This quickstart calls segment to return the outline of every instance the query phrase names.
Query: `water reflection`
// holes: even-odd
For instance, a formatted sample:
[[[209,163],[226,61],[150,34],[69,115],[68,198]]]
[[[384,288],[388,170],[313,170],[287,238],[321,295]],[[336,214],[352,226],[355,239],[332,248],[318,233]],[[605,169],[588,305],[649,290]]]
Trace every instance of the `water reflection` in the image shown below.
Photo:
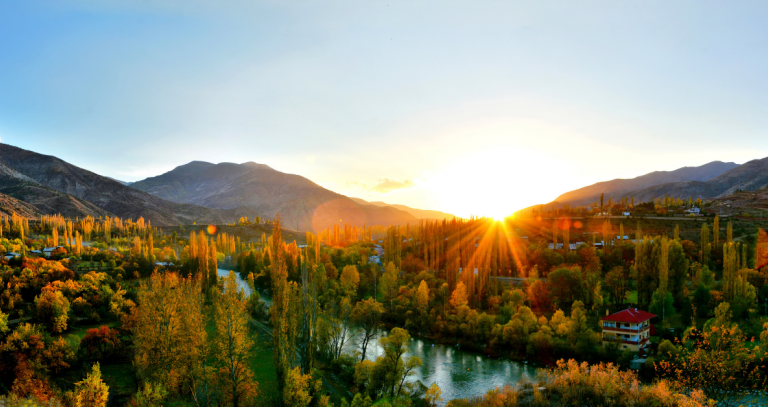
[[[458,398],[465,398],[482,395],[494,388],[518,382],[524,379],[534,379],[539,369],[516,361],[491,359],[480,354],[418,338],[412,338],[406,356],[417,355],[423,363],[421,367],[415,370],[415,374],[410,380],[419,380],[427,386],[436,382],[441,389],[444,402]],[[378,342],[379,336],[369,342],[366,358],[373,361],[384,353]],[[345,352],[351,354],[360,350],[358,341],[351,341],[345,348]],[[250,291],[248,284],[237,275],[239,286],[249,295]],[[218,269],[218,275],[222,277],[228,277],[229,270]],[[268,301],[266,296],[262,295],[263,300]]]
[[[442,396],[445,401],[457,398],[465,398],[482,395],[494,388],[518,382],[524,379],[534,379],[539,369],[519,362],[501,359],[492,359],[477,353],[462,350],[423,339],[412,338],[406,357],[413,355],[417,356],[421,359],[423,364],[412,378],[419,380],[427,386],[436,381],[442,391]],[[377,339],[370,344],[366,355],[367,359],[374,360],[384,353]],[[359,349],[358,344],[352,343],[345,349],[349,353]]]

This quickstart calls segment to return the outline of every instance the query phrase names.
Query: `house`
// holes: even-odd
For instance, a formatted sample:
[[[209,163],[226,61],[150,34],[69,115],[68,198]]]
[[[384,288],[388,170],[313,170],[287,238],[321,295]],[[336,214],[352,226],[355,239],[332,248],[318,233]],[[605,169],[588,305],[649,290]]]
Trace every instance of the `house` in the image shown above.
[[[629,236],[625,235],[623,236],[616,236],[616,239],[614,240],[629,240]]]
[[[15,257],[19,257],[20,255],[20,254],[13,252],[9,252],[5,253],[4,257],[9,260],[13,259]]]
[[[622,311],[601,318],[600,322],[602,329],[602,343],[605,345],[612,343],[618,344],[619,348],[623,350],[638,351],[645,348],[649,343],[650,331],[650,320],[657,316],[648,312],[634,308],[629,308]]]
[[[623,212],[622,215],[625,216],[631,216],[631,212]]]
[[[28,252],[30,253],[29,254],[33,256],[37,256],[38,257],[43,255],[42,251],[38,250],[32,250]]]
[[[53,251],[57,250],[55,249],[63,248],[63,246],[57,246],[55,247],[47,247],[43,249],[43,255],[46,257],[50,257]]]
[[[700,208],[692,207],[694,208],[691,208],[684,211],[687,212],[691,214],[700,214]]]

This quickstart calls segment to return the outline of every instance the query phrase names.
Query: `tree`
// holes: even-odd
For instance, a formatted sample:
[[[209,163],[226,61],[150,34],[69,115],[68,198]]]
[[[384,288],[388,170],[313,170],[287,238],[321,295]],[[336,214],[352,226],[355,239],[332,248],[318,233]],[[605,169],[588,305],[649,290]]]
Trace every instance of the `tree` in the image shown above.
[[[582,283],[580,270],[572,268],[560,268],[549,273],[547,277],[547,282],[555,304],[559,307],[567,308],[576,300],[581,299],[581,289]]]
[[[362,333],[361,342],[361,360],[365,360],[367,348],[370,340],[376,336],[379,330],[381,324],[381,320],[384,313],[384,306],[373,298],[358,302],[352,310],[352,319],[353,323],[360,327]]]
[[[380,287],[383,299],[390,302],[390,310],[394,311],[394,300],[398,286],[398,270],[393,262],[389,262],[386,267],[384,273],[381,278]]]
[[[463,282],[459,282],[453,292],[449,301],[450,305],[455,309],[460,309],[468,305],[468,298],[465,284]]]
[[[270,310],[273,329],[273,353],[279,389],[283,391],[288,371],[294,367],[295,353],[294,341],[295,336],[294,327],[290,317],[290,287],[287,279],[288,271],[284,255],[282,236],[281,219],[279,213],[274,220],[271,241],[271,274],[273,302]]]
[[[78,352],[80,360],[100,360],[114,356],[119,349],[121,341],[118,336],[119,334],[117,330],[110,329],[108,326],[100,326],[102,327],[89,329],[81,340]]]
[[[75,396],[75,407],[105,407],[108,401],[109,387],[102,381],[99,362],[93,365],[92,372],[83,380],[76,383]]]
[[[706,222],[704,222],[701,229],[700,238],[700,262],[706,266],[709,262],[709,258],[711,247],[710,249],[709,238],[710,234]]]
[[[622,266],[617,266],[612,268],[610,272],[605,275],[605,287],[611,297],[611,301],[613,302],[614,306],[622,304],[625,300],[629,289],[629,282],[627,276],[625,276],[624,269]]]
[[[348,265],[343,268],[340,280],[341,286],[347,296],[356,297],[358,285],[360,281],[359,273],[355,265]]]
[[[379,342],[384,350],[385,354],[377,359],[376,365],[381,366],[385,379],[385,388],[389,388],[389,393],[391,397],[399,395],[407,377],[413,374],[413,370],[422,364],[420,358],[413,356],[404,361],[402,355],[408,351],[408,344],[410,340],[410,336],[406,330],[399,328],[394,328],[388,336],[380,338]]]
[[[342,297],[344,298],[329,302],[324,315],[323,321],[329,342],[328,347],[333,358],[336,359],[340,357],[346,344],[351,340],[354,335],[354,328],[351,323],[352,307],[350,297]]]
[[[178,392],[201,359],[205,358],[207,339],[202,310],[201,275],[194,280],[180,278],[176,273],[154,273],[147,282],[141,283],[138,293],[139,306],[137,312],[134,334],[135,355],[134,362],[139,376],[144,380],[163,383],[170,392]]]
[[[438,404],[443,401],[441,395],[441,391],[439,387],[435,381],[427,390],[425,396],[425,400],[428,406],[429,407],[437,407]]]
[[[694,327],[687,331],[676,347],[680,351],[668,361],[662,361],[656,365],[657,374],[670,379],[682,388],[693,389],[701,389],[707,397],[720,402],[731,400],[739,400],[743,397],[749,397],[756,390],[764,390],[768,384],[768,376],[765,369],[765,354],[741,333],[737,326],[727,327],[712,325],[700,331]]]
[[[418,311],[423,314],[427,313],[428,309],[427,309],[429,301],[429,289],[425,280],[422,280],[418,288],[417,292],[416,303]]]
[[[53,333],[61,333],[67,329],[68,314],[70,310],[70,301],[64,296],[62,292],[55,289],[50,285],[43,288],[42,292],[35,299],[37,318],[47,324]]]
[[[225,281],[223,294],[214,301],[213,314],[216,330],[212,343],[213,353],[217,363],[221,368],[218,375],[227,403],[237,407],[242,404],[248,404],[255,397],[257,384],[253,379],[253,374],[250,370],[249,365],[253,344],[249,327],[249,322],[244,292],[240,289],[234,271],[231,271]]]

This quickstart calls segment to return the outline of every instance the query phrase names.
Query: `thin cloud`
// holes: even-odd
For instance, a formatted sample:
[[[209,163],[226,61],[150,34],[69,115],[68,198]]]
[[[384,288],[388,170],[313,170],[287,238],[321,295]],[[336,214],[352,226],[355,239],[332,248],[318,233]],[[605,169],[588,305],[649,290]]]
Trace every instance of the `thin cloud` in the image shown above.
[[[415,186],[414,182],[410,180],[400,181],[392,179],[384,178],[380,180],[381,181],[370,189],[370,190],[381,193],[386,193],[397,190],[403,189],[407,189],[411,188]]]

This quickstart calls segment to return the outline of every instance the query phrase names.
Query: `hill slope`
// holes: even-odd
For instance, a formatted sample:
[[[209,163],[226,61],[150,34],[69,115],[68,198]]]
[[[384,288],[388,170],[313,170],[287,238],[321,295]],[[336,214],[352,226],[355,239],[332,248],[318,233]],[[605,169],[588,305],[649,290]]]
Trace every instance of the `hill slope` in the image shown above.
[[[267,165],[248,162],[243,164],[225,163],[215,164],[199,161],[194,161],[161,175],[133,183],[131,187],[174,202],[194,204],[213,208],[226,209],[245,207],[253,210],[268,218],[280,214],[286,227],[302,230],[320,231],[337,223],[347,223],[359,225],[374,225],[404,224],[417,221],[415,216],[395,208],[360,204],[347,197],[328,190],[303,177],[274,170]]]
[[[704,182],[684,182],[668,183],[630,192],[625,196],[632,196],[641,201],[647,201],[653,198],[668,195],[674,198],[686,199],[690,197],[696,198],[710,198],[726,196],[732,194],[738,189],[754,190],[768,186],[768,158],[764,158],[750,161],[723,173]]]
[[[412,208],[404,205],[394,204],[389,204],[379,201],[367,201],[359,198],[349,197],[354,201],[362,205],[371,205],[381,207],[392,207],[409,213],[418,219],[434,219],[441,220],[445,219],[449,220],[457,217],[456,216],[448,213],[432,210],[425,210]]]
[[[11,216],[15,213],[20,216],[28,218],[36,218],[40,212],[35,206],[17,199],[5,194],[0,193],[0,215],[5,216]]]
[[[698,186],[695,182],[704,182],[717,177],[730,170],[740,166],[731,162],[714,161],[697,167],[683,167],[673,171],[657,171],[630,179],[616,179],[609,181],[599,182],[595,184],[562,194],[555,201],[563,204],[567,203],[573,206],[580,205],[586,205],[599,200],[600,195],[604,192],[606,197],[610,196],[614,197],[633,196],[637,199],[638,195],[633,194],[633,191],[645,190],[672,183],[684,183],[692,181]],[[688,186],[689,191],[693,191],[697,186]],[[662,193],[655,196],[664,196]]]
[[[0,144],[0,191],[31,204],[44,213],[61,213],[70,216],[82,216],[86,215],[101,216],[111,214],[126,218],[144,217],[156,225],[165,225],[188,224],[193,222],[204,223],[221,223],[232,222],[239,216],[247,214],[254,216],[253,212],[240,208],[224,211],[192,205],[170,202],[124,185],[118,182],[75,166],[53,156],[40,154],[5,144]]]

